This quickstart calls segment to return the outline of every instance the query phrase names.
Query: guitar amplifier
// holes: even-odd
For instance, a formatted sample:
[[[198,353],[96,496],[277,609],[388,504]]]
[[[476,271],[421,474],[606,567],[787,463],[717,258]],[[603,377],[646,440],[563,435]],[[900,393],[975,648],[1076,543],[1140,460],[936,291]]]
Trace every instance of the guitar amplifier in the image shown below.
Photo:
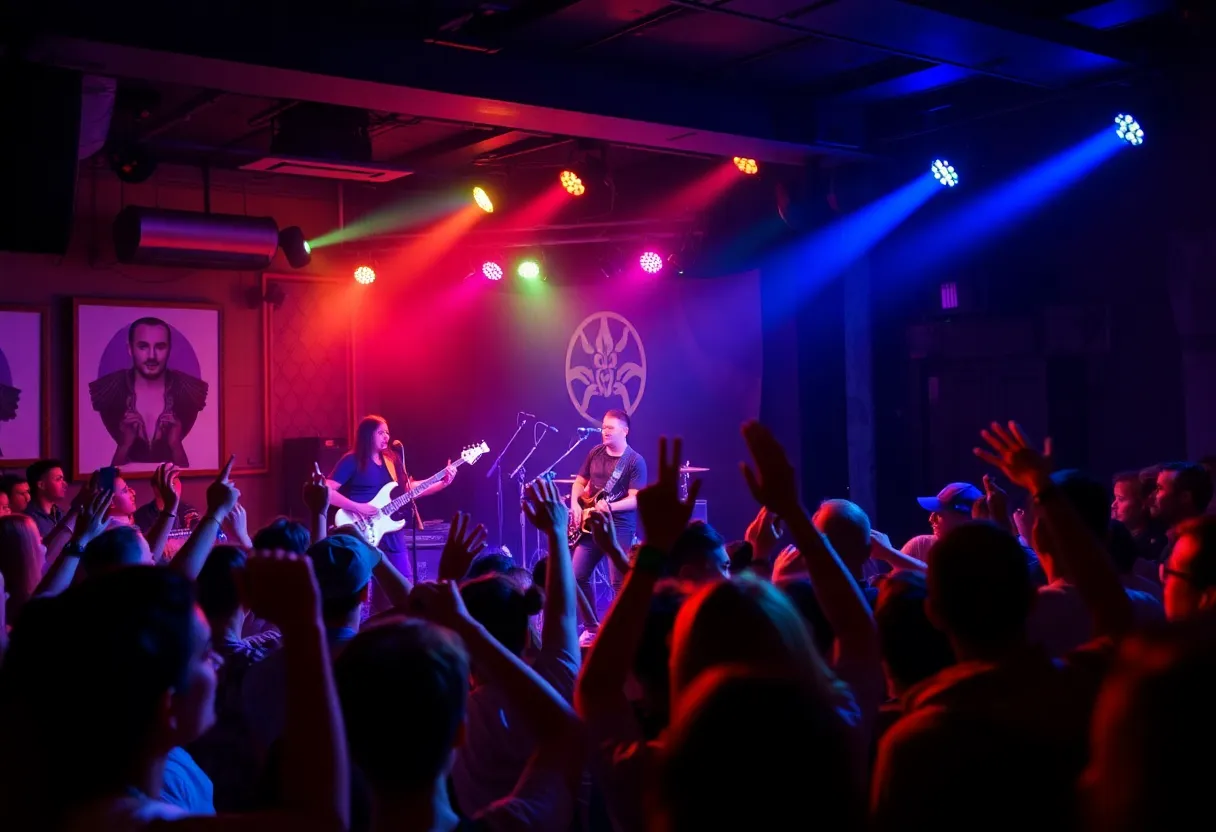
[[[348,450],[347,439],[312,437],[284,438],[282,443],[280,466],[282,492],[280,509],[285,517],[298,520],[305,520],[305,512],[302,497],[302,487],[312,474],[314,463],[318,464],[323,474],[328,476],[338,461]]]

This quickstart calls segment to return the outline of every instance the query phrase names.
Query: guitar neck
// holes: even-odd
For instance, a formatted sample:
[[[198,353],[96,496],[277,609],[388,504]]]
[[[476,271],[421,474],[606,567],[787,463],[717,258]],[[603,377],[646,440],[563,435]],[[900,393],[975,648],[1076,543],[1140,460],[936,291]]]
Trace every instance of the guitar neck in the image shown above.
[[[381,510],[384,515],[392,515],[408,504],[412,502],[423,492],[442,481],[446,472],[446,468],[418,483],[399,497],[389,503]],[[464,459],[459,459],[451,465],[455,468],[466,463]]]

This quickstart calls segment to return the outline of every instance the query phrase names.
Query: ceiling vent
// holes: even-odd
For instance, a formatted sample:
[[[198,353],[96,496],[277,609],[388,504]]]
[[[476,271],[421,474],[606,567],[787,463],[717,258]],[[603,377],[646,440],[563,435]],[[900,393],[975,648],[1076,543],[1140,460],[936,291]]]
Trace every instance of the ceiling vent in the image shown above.
[[[364,162],[356,164],[332,160],[268,156],[240,166],[244,170],[312,177],[375,183],[392,181],[412,174],[411,170]]]
[[[274,131],[268,156],[241,166],[244,170],[373,183],[392,181],[410,174],[410,170],[374,162],[369,114],[367,110],[309,102],[298,102],[279,113],[274,120]]]

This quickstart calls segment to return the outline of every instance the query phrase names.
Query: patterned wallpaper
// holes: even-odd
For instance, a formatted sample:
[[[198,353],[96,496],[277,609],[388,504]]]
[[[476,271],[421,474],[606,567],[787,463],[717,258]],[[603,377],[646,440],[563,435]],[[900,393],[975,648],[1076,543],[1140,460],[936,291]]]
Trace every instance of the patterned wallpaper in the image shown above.
[[[269,277],[266,283],[281,288],[285,297],[279,308],[269,307],[269,388],[272,444],[277,450],[284,438],[316,436],[345,438],[350,434],[351,343],[349,320],[334,321],[336,310],[346,309],[345,293],[336,283],[295,279],[275,280]]]

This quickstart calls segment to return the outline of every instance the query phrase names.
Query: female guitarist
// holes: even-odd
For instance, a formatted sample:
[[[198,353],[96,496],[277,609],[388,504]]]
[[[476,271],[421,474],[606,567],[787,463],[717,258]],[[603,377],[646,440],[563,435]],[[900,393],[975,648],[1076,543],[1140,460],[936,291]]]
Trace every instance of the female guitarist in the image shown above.
[[[385,485],[394,481],[406,489],[413,487],[415,483],[404,468],[404,458],[395,459],[390,452],[390,431],[385,419],[377,415],[370,415],[361,420],[356,432],[355,448],[340,459],[326,480],[332,506],[370,518],[377,514],[378,509],[368,504]],[[377,545],[388,556],[391,563],[412,581],[414,577],[410,567],[405,536],[402,530],[383,535]],[[440,482],[420,495],[430,494],[446,488],[455,478],[456,468],[449,463]],[[410,514],[407,528],[417,521],[416,508],[412,503],[402,510]]]
[[[627,551],[631,544],[637,524],[637,493],[646,483],[646,464],[642,456],[627,445],[630,428],[629,416],[621,410],[609,410],[602,421],[602,443],[588,454],[572,486],[571,501],[571,521],[573,529],[582,529],[585,512],[595,511],[609,513],[619,544]],[[588,532],[579,535],[572,552],[573,568],[577,584],[584,595],[595,605],[596,601],[591,585],[591,574],[605,554]],[[610,578],[614,591],[618,590],[625,575],[610,561]],[[584,626],[593,633],[599,623],[584,616]]]

